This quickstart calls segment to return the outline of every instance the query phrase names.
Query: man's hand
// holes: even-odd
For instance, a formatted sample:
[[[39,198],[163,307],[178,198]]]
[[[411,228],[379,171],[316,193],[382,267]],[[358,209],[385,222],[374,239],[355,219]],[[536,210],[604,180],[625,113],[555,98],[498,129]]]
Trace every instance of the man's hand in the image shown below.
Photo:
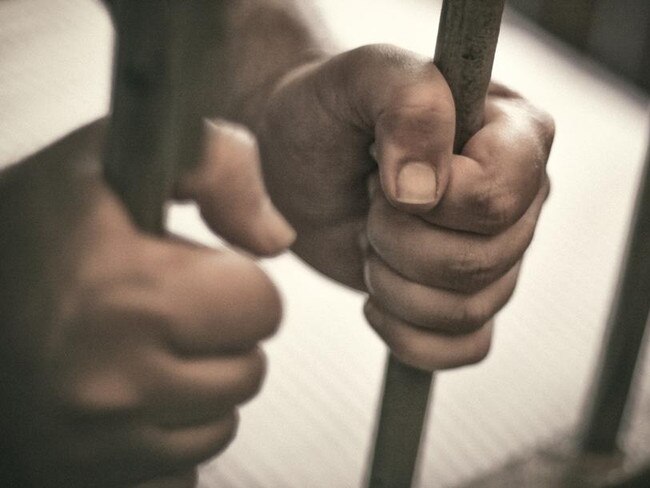
[[[23,477],[24,486],[109,487],[122,486],[187,470],[221,451],[233,438],[237,422],[236,406],[251,398],[259,390],[266,364],[258,343],[276,330],[281,314],[278,294],[266,275],[249,259],[228,250],[216,251],[171,238],[158,238],[140,233],[131,223],[124,208],[103,182],[97,161],[103,132],[96,124],[76,133],[0,176],[1,239],[0,314],[3,333],[0,349],[2,441],[17,460],[13,473]],[[257,254],[275,254],[289,245],[294,233],[271,206],[260,179],[258,154],[253,138],[236,127],[220,124],[209,126],[206,159],[179,184],[179,196],[197,200],[210,225],[240,247]]]
[[[446,82],[435,66],[414,54],[389,46],[369,46],[293,70],[273,90],[258,130],[267,185],[276,204],[299,233],[293,250],[312,266],[341,283],[370,292],[364,313],[373,327],[403,362],[424,369],[439,369],[477,362],[489,352],[493,316],[508,300],[514,289],[524,252],[528,246],[549,187],[545,167],[554,133],[552,120],[517,95],[500,86],[493,86],[487,101],[484,127],[466,144],[461,156],[452,154],[455,125],[454,103]]]

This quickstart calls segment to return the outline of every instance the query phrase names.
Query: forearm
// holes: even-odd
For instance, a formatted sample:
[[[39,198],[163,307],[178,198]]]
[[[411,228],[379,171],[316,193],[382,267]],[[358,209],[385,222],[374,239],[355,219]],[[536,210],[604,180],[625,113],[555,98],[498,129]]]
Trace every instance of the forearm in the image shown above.
[[[231,2],[227,8],[225,46],[222,53],[215,53],[215,58],[219,65],[219,78],[216,84],[217,91],[212,112],[216,115],[245,124],[254,130],[269,94],[280,79],[294,68],[323,57],[333,48],[313,7],[293,0],[239,0]]]

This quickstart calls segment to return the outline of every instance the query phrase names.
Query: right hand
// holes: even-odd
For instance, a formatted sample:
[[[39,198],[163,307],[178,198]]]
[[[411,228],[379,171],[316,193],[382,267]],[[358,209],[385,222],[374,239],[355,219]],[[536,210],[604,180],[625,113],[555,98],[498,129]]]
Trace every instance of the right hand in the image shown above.
[[[269,279],[251,259],[227,250],[215,251],[177,240],[146,235],[135,229],[122,205],[104,183],[98,162],[103,131],[94,124],[0,175],[0,259],[0,325],[1,418],[4,440],[16,458],[13,469],[25,486],[107,487],[124,486],[187,470],[220,452],[232,440],[237,424],[237,405],[251,398],[260,389],[266,361],[257,343],[275,332],[281,316],[280,298]],[[269,203],[259,175],[257,151],[252,140],[231,127],[211,126],[207,160],[185,179],[179,191],[183,197],[195,199],[214,230],[223,227],[230,242],[256,254],[275,254],[290,244],[293,233]],[[230,198],[228,206],[219,207],[212,194]],[[251,216],[238,230],[228,227],[247,216]]]
[[[477,363],[489,353],[492,335],[492,318],[505,305],[514,290],[523,256],[531,241],[550,184],[545,169],[555,128],[550,117],[507,88],[493,84],[487,98],[484,124],[458,155],[452,153],[455,129],[455,109],[451,91],[440,71],[426,58],[394,46],[373,44],[296,68],[281,79],[268,97],[258,127],[267,184],[276,204],[299,232],[294,251],[310,265],[338,282],[369,293],[364,314],[373,328],[401,362],[427,371]]]

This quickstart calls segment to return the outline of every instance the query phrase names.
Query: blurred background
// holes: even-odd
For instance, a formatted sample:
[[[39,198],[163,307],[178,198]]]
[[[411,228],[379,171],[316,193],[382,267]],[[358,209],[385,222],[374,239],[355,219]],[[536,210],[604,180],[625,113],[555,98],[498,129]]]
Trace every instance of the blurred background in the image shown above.
[[[554,35],[606,65],[614,71],[628,78],[646,90],[650,90],[650,3],[646,0],[510,0],[509,4],[515,9],[533,20]]]

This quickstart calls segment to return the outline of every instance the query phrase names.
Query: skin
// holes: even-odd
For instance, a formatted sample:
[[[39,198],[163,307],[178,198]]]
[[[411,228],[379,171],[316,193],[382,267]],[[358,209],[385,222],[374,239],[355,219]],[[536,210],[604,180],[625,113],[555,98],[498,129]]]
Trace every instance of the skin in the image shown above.
[[[276,255],[292,243],[296,234],[271,203],[261,180],[260,155],[266,184],[274,202],[298,233],[293,250],[311,266],[340,283],[368,293],[365,313],[372,327],[402,361],[427,370],[471,364],[488,354],[494,315],[509,299],[549,187],[545,169],[554,129],[549,117],[506,88],[494,86],[487,102],[485,124],[459,155],[452,155],[454,112],[449,89],[437,69],[426,60],[392,46],[369,46],[335,56],[327,55],[314,31],[289,1],[228,1],[226,44],[213,58],[220,67],[214,99],[206,101],[214,113],[249,126],[253,134],[224,121],[207,125],[205,156],[197,168],[178,183],[177,198],[196,201],[207,224],[234,246],[256,255]],[[258,343],[275,331],[281,312],[276,290],[251,259],[227,250],[208,250],[173,237],[157,238],[140,233],[102,178],[99,166],[104,131],[100,123],[87,127],[0,174],[0,219],[6,232],[0,233],[0,287],[2,425],[5,442],[16,459],[6,461],[19,486],[124,486],[170,475],[169,481],[145,486],[192,486],[192,477],[174,477],[220,452],[234,436],[238,406],[259,390],[265,365]]]
[[[232,87],[230,100],[214,99],[228,117],[248,125],[259,139],[265,181],[274,202],[299,234],[292,250],[315,269],[338,282],[369,294],[365,310],[369,323],[401,361],[427,371],[476,363],[489,353],[494,317],[512,295],[523,258],[550,188],[546,167],[555,131],[552,117],[504,86],[492,84],[487,100],[483,127],[468,142],[459,155],[452,154],[455,120],[453,100],[444,78],[430,60],[390,45],[367,46],[337,55],[311,19],[318,17],[302,3],[270,0],[238,2],[230,11],[225,60],[238,60],[224,71],[220,86]]]
[[[448,86],[437,68],[418,55],[392,46],[375,44],[296,68],[279,82],[257,127],[267,185],[277,206],[299,232],[293,250],[314,268],[343,284],[369,293],[364,313],[373,328],[401,361],[424,370],[445,369],[474,363],[487,356],[491,341],[494,315],[504,306],[514,291],[523,256],[532,238],[541,209],[550,189],[545,167],[555,130],[551,118],[505,87],[493,85],[488,96],[484,125],[458,156],[452,154],[455,125],[454,103]]]
[[[5,229],[0,244],[4,264],[1,271],[3,340],[2,427],[20,465],[20,486],[122,486],[188,469],[221,451],[233,438],[237,423],[237,406],[258,393],[265,370],[265,358],[258,344],[276,331],[281,315],[280,299],[272,283],[251,259],[227,250],[212,250],[172,237],[158,238],[140,233],[131,223],[123,207],[103,181],[97,159],[100,153],[103,129],[97,123],[70,136],[2,175],[0,180],[1,220]],[[242,128],[222,123],[208,126],[205,160],[179,184],[179,194],[197,201],[212,228],[221,229],[239,246],[256,254],[276,254],[292,241],[294,233],[271,206],[261,181],[255,141]],[[239,198],[227,209],[205,192],[204,183],[222,198]],[[249,224],[232,231],[233,221],[245,221]]]

